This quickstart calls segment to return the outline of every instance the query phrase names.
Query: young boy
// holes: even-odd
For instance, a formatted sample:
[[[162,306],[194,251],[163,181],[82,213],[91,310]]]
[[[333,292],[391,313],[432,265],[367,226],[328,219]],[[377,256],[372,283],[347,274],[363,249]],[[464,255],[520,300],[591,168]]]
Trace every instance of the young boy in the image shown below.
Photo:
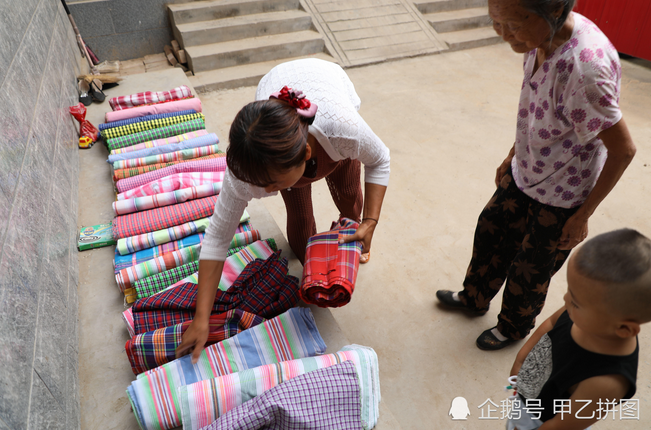
[[[507,429],[530,430],[583,430],[602,418],[612,419],[622,399],[631,399],[635,392],[639,349],[637,339],[641,324],[651,321],[651,240],[632,229],[622,229],[599,235],[588,241],[571,256],[567,270],[568,290],[564,297],[565,305],[539,327],[518,353],[510,374],[517,375],[517,391],[521,406],[519,420],[516,412],[508,422]]]

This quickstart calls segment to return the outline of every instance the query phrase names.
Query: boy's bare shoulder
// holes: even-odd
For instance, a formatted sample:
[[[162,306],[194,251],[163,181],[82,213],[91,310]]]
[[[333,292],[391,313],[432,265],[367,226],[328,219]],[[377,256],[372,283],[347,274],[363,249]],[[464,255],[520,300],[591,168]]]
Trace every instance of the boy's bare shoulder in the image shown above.
[[[611,400],[615,399],[618,400],[624,397],[630,388],[630,383],[623,375],[617,374],[609,374],[590,377],[580,382],[570,389],[572,399],[577,400],[601,400],[605,401],[607,399]]]

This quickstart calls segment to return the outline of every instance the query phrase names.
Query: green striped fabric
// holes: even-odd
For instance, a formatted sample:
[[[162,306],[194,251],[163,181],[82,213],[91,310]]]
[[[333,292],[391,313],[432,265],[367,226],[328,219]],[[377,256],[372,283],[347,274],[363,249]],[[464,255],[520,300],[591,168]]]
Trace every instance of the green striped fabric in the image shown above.
[[[116,149],[130,146],[147,141],[169,137],[194,131],[206,128],[204,120],[199,118],[189,121],[183,122],[160,128],[152,129],[107,140],[107,146],[110,151]]]
[[[180,115],[144,121],[106,129],[101,132],[103,139],[111,139],[127,135],[172,125],[197,119],[201,119],[205,121],[205,116],[201,113],[193,113],[195,114]]]

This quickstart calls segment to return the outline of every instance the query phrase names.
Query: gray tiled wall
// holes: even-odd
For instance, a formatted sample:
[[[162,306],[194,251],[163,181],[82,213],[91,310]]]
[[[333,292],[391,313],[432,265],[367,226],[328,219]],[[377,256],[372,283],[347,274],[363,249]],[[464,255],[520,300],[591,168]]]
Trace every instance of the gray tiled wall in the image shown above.
[[[166,4],[187,2],[188,0],[98,0],[90,2],[69,2],[69,8],[82,37],[88,44],[101,61],[108,60],[127,60],[164,52],[163,47],[170,44],[173,37],[168,16]]]
[[[79,72],[79,54],[71,26],[59,0],[1,1],[0,10],[0,368],[0,429],[79,429],[78,347],[77,324],[78,318],[76,241],[78,174],[77,124],[68,112],[68,107],[77,103],[76,76]]]

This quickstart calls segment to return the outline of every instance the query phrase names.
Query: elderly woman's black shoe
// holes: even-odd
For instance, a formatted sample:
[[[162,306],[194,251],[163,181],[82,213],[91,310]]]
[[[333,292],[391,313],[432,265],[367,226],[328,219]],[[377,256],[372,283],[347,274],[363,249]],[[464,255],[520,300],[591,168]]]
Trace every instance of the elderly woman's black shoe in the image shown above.
[[[486,350],[498,350],[503,348],[517,341],[513,339],[507,339],[503,341],[499,340],[492,332],[495,327],[486,330],[476,339],[476,344],[479,349]]]
[[[465,304],[459,300],[455,300],[453,296],[454,292],[449,290],[437,290],[436,295],[437,299],[444,305],[451,308],[455,309],[459,309],[466,310],[478,316],[485,315],[489,309],[488,305],[486,309],[478,311],[474,311],[468,308],[466,304]]]

